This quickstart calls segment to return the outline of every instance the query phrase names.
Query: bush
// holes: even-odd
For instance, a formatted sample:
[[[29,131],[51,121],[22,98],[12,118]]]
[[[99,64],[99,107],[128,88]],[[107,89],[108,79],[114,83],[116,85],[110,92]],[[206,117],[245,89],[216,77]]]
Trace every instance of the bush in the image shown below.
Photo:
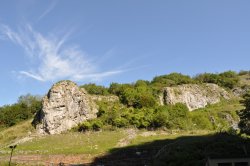
[[[92,129],[92,128],[91,124],[87,121],[84,122],[78,125],[77,129],[80,133],[81,132],[87,131]]]
[[[151,87],[147,85],[149,84],[149,82],[141,80],[138,80],[134,85],[126,84],[121,84],[113,83],[110,85],[109,92],[118,96],[120,100],[121,103],[126,105],[129,107],[139,108],[148,107],[154,107],[157,103],[155,96],[153,95],[153,91]]]
[[[201,130],[205,129],[210,130],[214,129],[213,125],[210,120],[207,114],[203,111],[201,113],[201,110],[197,110],[199,111],[193,111],[190,115],[191,120],[193,125],[192,127],[195,129],[201,129]]]
[[[110,93],[108,92],[108,88],[106,88],[103,86],[97,85],[93,83],[89,83],[91,84],[87,84],[80,86],[80,88],[84,88],[89,94],[102,95],[109,95]]]
[[[196,76],[195,79],[196,80],[202,83],[211,83],[218,84],[220,86],[231,89],[239,85],[239,78],[236,72],[231,71],[227,71],[219,74],[206,73],[202,74]]]
[[[11,105],[7,105],[2,107],[0,107],[0,125],[4,127],[7,127],[12,126],[22,121],[26,120],[30,118],[37,112],[40,110],[41,110],[42,106],[41,97],[37,96],[33,96],[29,94],[21,96],[20,96],[17,103]]]
[[[169,109],[169,119],[168,124],[169,128],[176,129],[187,129],[189,125],[190,122],[189,121],[188,114],[189,116],[189,111],[186,105],[185,105],[181,103],[178,103],[174,105],[170,105],[168,109]]]
[[[12,126],[18,123],[27,119],[31,118],[33,114],[32,113],[27,105],[23,103],[19,103],[21,104],[14,104],[9,106],[5,106],[1,108],[0,113],[0,124],[4,125],[2,126],[8,126],[6,127]]]
[[[103,124],[101,120],[97,119],[96,119],[92,121],[91,122],[91,128],[96,131],[99,131],[103,126]]]
[[[250,74],[250,71],[241,70],[238,74],[241,76],[243,75],[247,75]]]
[[[167,107],[162,106],[157,109],[152,122],[152,127],[157,128],[161,127],[165,127],[170,128],[169,123],[168,124],[170,117],[168,110],[168,109],[165,108]]]
[[[172,74],[165,75],[154,77],[151,83],[152,85],[158,89],[161,89],[163,87],[173,86],[177,85],[186,84],[195,83],[195,79],[194,81],[190,76],[181,74],[182,73],[170,73]]]
[[[123,117],[118,117],[114,119],[113,125],[116,127],[122,128],[123,127],[128,127],[129,125],[129,121]]]

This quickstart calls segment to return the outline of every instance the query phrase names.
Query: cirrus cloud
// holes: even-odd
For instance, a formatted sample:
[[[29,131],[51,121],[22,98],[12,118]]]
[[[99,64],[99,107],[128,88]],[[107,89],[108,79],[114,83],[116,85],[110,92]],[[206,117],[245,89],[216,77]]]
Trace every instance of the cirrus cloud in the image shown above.
[[[31,67],[31,65],[29,70],[22,70],[18,72],[22,75],[29,77],[39,81],[54,81],[64,79],[68,79],[76,81],[95,80],[99,80],[105,77],[109,76],[123,72],[123,70],[112,70],[104,72],[99,72],[99,66],[92,61],[89,56],[85,53],[76,45],[70,46],[65,44],[69,35],[70,34],[65,34],[64,36],[59,38],[58,36],[52,35],[46,36],[36,31],[29,25],[27,25],[23,28],[16,31],[12,30],[9,26],[2,24],[0,27],[0,32],[5,38],[22,47],[30,59],[31,60],[37,63]]]

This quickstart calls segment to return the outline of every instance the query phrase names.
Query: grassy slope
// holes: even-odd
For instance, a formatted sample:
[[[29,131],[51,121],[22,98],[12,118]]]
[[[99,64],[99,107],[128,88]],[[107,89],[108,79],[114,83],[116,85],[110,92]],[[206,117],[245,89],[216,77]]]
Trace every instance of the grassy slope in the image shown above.
[[[111,148],[116,144],[118,140],[125,136],[121,129],[116,131],[90,132],[86,134],[80,133],[72,133],[70,132],[65,134],[48,136],[44,137],[38,137],[34,139],[23,144],[19,145],[18,149],[20,152],[27,153],[58,154],[81,153],[100,153],[106,151]],[[17,139],[27,136],[29,131],[30,132],[34,130],[30,123],[31,123],[31,119],[15,126],[2,130],[0,134],[0,148],[12,143]],[[198,110],[191,113],[200,115],[211,114],[218,112],[230,112],[230,113],[234,119],[238,119],[235,111],[239,110],[243,108],[239,101],[235,100],[229,101],[224,101],[220,103],[213,105],[206,107],[208,108]],[[146,137],[146,141],[151,141],[157,139],[162,139],[169,137],[169,135],[166,137],[166,135],[157,134],[156,136]],[[189,134],[193,132],[190,131],[182,134]],[[97,149],[95,150],[92,146],[97,146]],[[200,133],[199,130],[194,134]],[[139,140],[143,140],[141,137]],[[136,144],[136,141],[132,142]]]
[[[34,131],[34,129],[31,124],[31,121],[33,120],[28,120],[26,121],[21,123],[17,125],[10,127],[6,129],[1,129],[0,132],[0,148],[2,148],[24,137],[28,136],[28,134]]]
[[[111,153],[114,149],[119,141],[120,140],[128,136],[122,128],[121,130],[111,131],[94,132],[82,133],[74,133],[70,132],[63,134],[59,135],[55,135],[40,137],[36,137],[32,140],[19,144],[15,151],[15,155],[36,154],[40,155],[63,154],[85,154],[93,157]],[[202,137],[210,133],[214,133],[214,131],[209,131],[200,129],[202,130],[188,131],[169,131],[165,132],[159,131],[153,131],[153,134],[146,135],[142,134],[148,131],[137,131],[136,135],[133,139],[129,140],[128,146],[132,146],[139,147],[142,145],[149,143],[149,147],[151,142],[160,141],[157,145],[159,147],[163,147],[167,143],[172,142],[181,137],[188,136],[200,136]],[[16,140],[23,137],[28,136],[28,132],[35,131],[31,125],[31,121],[30,120],[7,129],[2,129],[0,135],[0,155],[6,155],[10,151],[6,148],[2,148],[12,143]],[[192,114],[198,114],[198,116],[202,116],[206,114],[212,115],[217,112],[230,112],[230,116],[231,114],[234,119],[238,119],[235,111],[239,110],[243,108],[238,100],[233,100],[229,101],[224,101],[220,103],[213,105],[207,107],[207,108],[199,110],[192,112]],[[151,145],[155,146],[154,144]]]
[[[33,139],[32,141],[27,142],[20,145],[16,151],[16,153],[21,154],[27,154],[25,153],[34,154],[99,154],[103,153],[108,152],[108,150],[114,147],[118,141],[120,139],[125,136],[123,132],[121,131],[103,131],[101,132],[76,133],[69,133],[54,135],[47,136]]]

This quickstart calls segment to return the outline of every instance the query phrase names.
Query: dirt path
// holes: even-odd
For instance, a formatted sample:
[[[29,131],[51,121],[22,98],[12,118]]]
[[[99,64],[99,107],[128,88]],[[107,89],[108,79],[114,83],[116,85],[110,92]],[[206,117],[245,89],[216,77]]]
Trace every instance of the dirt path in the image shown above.
[[[16,155],[12,157],[12,161],[21,164],[19,163],[23,163],[31,165],[46,165],[63,163],[67,165],[68,164],[79,164],[90,163],[93,161],[94,157],[95,156],[79,154],[75,155],[39,155],[33,154],[35,155]],[[0,156],[0,160],[3,161],[9,161],[9,156]]]

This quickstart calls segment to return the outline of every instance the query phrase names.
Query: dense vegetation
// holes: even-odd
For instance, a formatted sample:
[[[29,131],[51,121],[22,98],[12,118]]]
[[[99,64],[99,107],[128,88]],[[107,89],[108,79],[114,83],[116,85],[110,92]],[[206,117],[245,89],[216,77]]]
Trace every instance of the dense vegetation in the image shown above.
[[[237,73],[232,71],[228,71],[223,73],[218,74],[214,74],[208,73],[201,74],[195,77],[196,80],[203,83],[214,83],[219,85],[220,86],[231,89],[238,85],[239,85],[239,78]]]
[[[92,84],[87,84],[82,86],[91,94],[102,95],[108,95],[112,94],[119,97],[119,102],[111,103],[99,102],[99,107],[100,107],[97,120],[87,121],[79,125],[77,129],[78,131],[93,130],[98,130],[106,126],[121,127],[129,127],[133,126],[137,128],[156,128],[163,127],[169,129],[207,129],[211,130],[221,128],[221,129],[230,126],[225,122],[225,118],[231,118],[232,117],[237,118],[236,114],[229,111],[227,112],[217,112],[210,110],[209,112],[204,109],[199,111],[189,112],[186,106],[182,104],[178,104],[170,106],[161,106],[158,102],[159,93],[163,87],[180,85],[183,84],[188,84],[213,83],[228,89],[232,89],[240,86],[240,75],[249,74],[249,71],[242,71],[238,73],[231,71],[228,71],[216,74],[212,73],[208,73],[200,74],[192,78],[192,77],[178,73],[172,73],[167,75],[157,76],[151,81],[139,80],[131,84],[127,84],[111,83],[109,87],[99,86]]]
[[[162,128],[168,130],[216,130],[220,131],[229,129],[233,122],[237,122],[237,116],[235,110],[242,108],[240,104],[237,100],[232,100],[230,101],[223,101],[220,103],[201,109],[195,111],[189,112],[187,107],[183,104],[177,103],[179,104],[173,105],[157,106],[149,108],[145,107],[141,108],[137,108],[129,107],[118,102],[111,103],[109,102],[99,102],[99,109],[98,118],[93,120],[86,121],[79,125],[73,130],[81,131],[94,130],[118,128],[126,128],[133,127],[141,129],[141,128],[150,129]]]
[[[250,135],[250,92],[248,93],[243,96],[244,100],[241,102],[244,104],[245,108],[241,110],[238,114],[239,114],[240,120],[239,126],[241,130],[242,133],[246,133],[246,134]]]
[[[37,96],[33,96],[29,94],[21,96],[20,96],[17,103],[10,105],[6,105],[2,107],[0,107],[0,127],[9,127],[14,125],[20,122],[28,119],[32,117],[37,111],[41,109],[42,104],[41,103],[41,97]]]
[[[100,86],[93,83],[82,85],[81,87],[85,88],[90,94],[103,95],[115,94],[119,96],[121,90],[128,87],[132,88],[140,86],[146,86],[154,90],[161,90],[161,88],[166,87],[179,85],[184,84],[189,84],[208,83],[212,83],[217,84],[225,88],[231,89],[235,87],[240,86],[240,78],[239,76],[245,75],[249,75],[250,73],[249,71],[240,71],[239,73],[232,71],[224,71],[226,72],[218,73],[207,73],[199,74],[193,77],[179,73],[171,73],[167,75],[163,75],[154,77],[151,81],[142,80],[138,80],[137,82],[130,84],[125,84],[111,83],[109,87],[107,88],[103,86]]]
[[[120,100],[120,102],[128,107],[139,108],[153,108],[157,107],[158,95],[160,91],[161,91],[163,87],[174,86],[184,84],[214,83],[227,89],[232,89],[235,87],[240,86],[239,78],[240,74],[249,72],[245,71],[241,71],[239,74],[233,71],[227,71],[222,73],[217,74],[209,73],[200,74],[192,78],[190,76],[177,73],[173,73],[166,75],[158,76],[154,77],[152,81],[140,80],[136,81],[135,83],[127,84],[111,83],[109,87],[106,87],[93,84],[93,83],[80,86],[86,89],[90,94],[101,95],[108,95],[112,94],[118,96]]]
[[[72,130],[81,131],[79,132],[105,130],[102,132],[87,132],[84,134],[77,132],[71,132],[60,135],[54,135],[38,138],[19,145],[16,152],[20,154],[80,154],[93,154],[98,156],[98,160],[103,160],[99,155],[109,151],[110,157],[107,161],[111,161],[118,158],[115,154],[121,154],[122,159],[128,157],[129,161],[134,162],[139,161],[139,157],[144,161],[144,152],[148,154],[147,158],[154,162],[155,165],[184,165],[204,165],[205,159],[208,155],[221,154],[235,154],[243,151],[239,147],[245,142],[235,136],[222,133],[217,135],[200,136],[194,137],[189,136],[181,137],[181,135],[206,132],[213,133],[216,131],[229,131],[234,134],[235,130],[230,130],[230,126],[239,120],[235,110],[242,110],[239,114],[241,120],[240,125],[242,132],[249,134],[249,121],[250,95],[245,95],[243,104],[246,108],[242,107],[238,100],[223,101],[214,105],[210,105],[205,108],[189,112],[186,106],[182,104],[170,105],[161,106],[158,102],[158,97],[160,90],[164,87],[185,84],[215,83],[229,90],[241,86],[240,77],[250,75],[249,71],[242,71],[239,73],[230,71],[217,74],[208,73],[200,74],[192,78],[192,77],[178,73],[174,73],[156,77],[151,81],[139,80],[131,84],[127,84],[111,83],[110,87],[99,86],[92,84],[88,84],[81,86],[87,90],[90,94],[103,95],[115,95],[119,97],[119,101],[100,101],[97,103],[99,107],[98,118],[84,122]],[[0,141],[1,146],[8,145],[18,138],[26,136],[28,132],[35,130],[31,125],[31,120],[24,121],[34,116],[35,112],[41,109],[41,98],[30,95],[20,96],[16,104],[0,107],[0,127],[10,127],[1,130]],[[117,149],[112,147],[117,147],[117,143],[128,135],[127,130],[121,130],[118,128],[133,128],[153,130],[159,128],[166,130],[152,131],[155,135],[149,136],[144,136],[140,133],[149,133],[151,131],[139,130],[134,130],[139,134],[129,140],[125,148]],[[161,154],[155,157],[159,150],[168,144],[172,145]],[[129,156],[124,156],[125,152],[133,158],[130,160]],[[7,147],[5,153],[10,152]],[[141,156],[136,154],[141,151]],[[64,142],[62,147],[62,136]]]
[[[115,95],[119,97],[119,102],[115,103],[109,103],[101,102],[99,103],[100,109],[97,120],[89,121],[82,123],[78,130],[82,131],[85,130],[102,128],[103,126],[124,127],[134,126],[138,128],[156,128],[160,127],[171,128],[185,129],[192,124],[199,124],[196,128],[204,127],[208,129],[216,128],[211,123],[211,116],[206,113],[206,116],[200,116],[199,113],[189,113],[184,105],[180,104],[173,106],[160,106],[158,98],[159,93],[163,87],[170,86],[174,86],[184,84],[214,83],[229,89],[240,86],[239,77],[243,75],[249,75],[249,71],[242,71],[238,73],[231,71],[228,71],[216,74],[208,73],[200,74],[192,78],[192,77],[178,73],[172,73],[167,75],[157,76],[151,80],[153,81],[139,80],[134,83],[128,84],[111,83],[109,87],[106,87],[93,84],[88,84],[80,86],[86,89],[90,94],[103,95]],[[33,117],[36,112],[41,109],[41,98],[34,96],[28,94],[20,97],[17,103],[0,107],[0,127],[7,127],[12,126],[20,122]]]

